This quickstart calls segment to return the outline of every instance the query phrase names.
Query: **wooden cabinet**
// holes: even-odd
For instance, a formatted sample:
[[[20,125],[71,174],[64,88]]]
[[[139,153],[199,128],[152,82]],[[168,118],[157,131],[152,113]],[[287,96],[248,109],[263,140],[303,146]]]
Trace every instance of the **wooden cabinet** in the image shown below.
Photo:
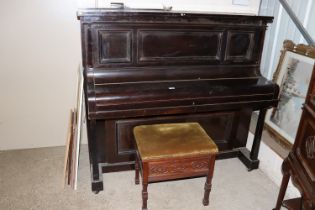
[[[281,204],[285,207],[290,210],[315,210],[315,105],[314,96],[315,86],[314,75],[313,75],[305,105],[304,105],[301,119],[296,139],[294,144],[292,150],[289,155],[284,161],[282,166],[283,178],[276,206],[274,210],[280,210]],[[292,199],[283,201],[287,186],[290,176],[292,179],[293,184],[297,187],[301,194],[301,198]]]

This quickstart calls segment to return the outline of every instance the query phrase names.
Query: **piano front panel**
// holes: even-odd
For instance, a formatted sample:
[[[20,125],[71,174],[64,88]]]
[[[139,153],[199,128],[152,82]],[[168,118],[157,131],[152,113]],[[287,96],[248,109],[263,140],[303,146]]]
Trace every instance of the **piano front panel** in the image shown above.
[[[117,63],[130,63],[132,59],[132,31],[130,30],[98,30],[97,37],[97,46],[95,46],[96,50],[95,51],[94,58],[95,62],[100,63],[98,64]]]
[[[138,57],[137,59],[139,63],[146,62],[152,62],[157,61],[161,63],[176,62],[191,62],[195,61],[197,62],[206,61],[204,62],[218,61],[220,60],[222,39],[223,31],[203,31],[181,30],[139,30],[138,33]]]
[[[242,147],[246,145],[248,129],[242,130],[239,129],[240,124],[245,127],[249,127],[249,120],[240,119],[238,112],[218,112],[216,113],[210,113],[190,115],[182,115],[159,117],[161,116],[146,118],[136,118],[113,120],[105,121],[107,128],[111,128],[104,133],[105,137],[103,142],[107,139],[106,145],[111,145],[112,150],[108,151],[111,154],[107,154],[109,163],[124,162],[133,160],[134,150],[133,128],[138,125],[166,123],[191,122],[199,122],[205,130],[214,140],[219,147],[220,151],[224,151],[232,149],[236,146]],[[250,112],[246,113],[250,115]]]
[[[227,43],[226,48],[225,61],[229,61],[237,63],[242,62],[246,62],[255,61],[253,55],[254,45],[255,31],[228,31],[227,36]]]
[[[199,29],[177,26],[167,27],[160,25],[150,25],[146,26],[134,25],[125,25],[118,27],[114,27],[104,24],[91,24],[92,36],[91,40],[92,44],[93,63],[92,67],[99,69],[118,67],[160,66],[171,65],[208,65],[231,64],[258,64],[259,62],[262,46],[256,43],[261,43],[264,36],[264,31],[259,27],[248,30],[241,30],[236,28],[228,29],[224,27],[207,27]]]

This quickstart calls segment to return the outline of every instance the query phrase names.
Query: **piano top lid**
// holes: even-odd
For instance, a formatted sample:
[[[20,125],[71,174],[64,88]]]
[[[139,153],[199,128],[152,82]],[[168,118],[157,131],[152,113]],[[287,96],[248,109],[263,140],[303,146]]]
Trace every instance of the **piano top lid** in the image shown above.
[[[273,17],[269,16],[258,16],[246,14],[217,13],[213,12],[205,12],[183,11],[172,11],[160,9],[133,9],[127,8],[129,9],[111,8],[86,8],[77,10],[77,16],[79,20],[83,17],[87,17],[91,18],[96,17],[103,19],[114,17],[141,17],[145,19],[149,16],[154,17],[154,21],[157,21],[166,18],[184,19],[189,20],[198,19],[202,18],[205,21],[210,20],[214,21],[215,20],[226,22],[235,22],[247,24],[255,22],[257,25],[257,21],[262,21],[263,24],[271,23],[273,21]]]

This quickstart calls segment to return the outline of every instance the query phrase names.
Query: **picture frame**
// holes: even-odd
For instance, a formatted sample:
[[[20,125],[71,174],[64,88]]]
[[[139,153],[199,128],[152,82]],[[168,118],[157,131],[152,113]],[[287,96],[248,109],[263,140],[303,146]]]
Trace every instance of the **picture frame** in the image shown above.
[[[302,112],[302,106],[305,102],[310,82],[314,68],[315,58],[315,47],[302,44],[296,45],[292,40],[284,40],[283,46],[277,68],[273,76],[273,82],[277,83],[280,87],[279,96],[279,102],[278,106],[268,110],[266,115],[265,126],[267,130],[274,138],[277,142],[276,143],[288,150],[292,149]]]

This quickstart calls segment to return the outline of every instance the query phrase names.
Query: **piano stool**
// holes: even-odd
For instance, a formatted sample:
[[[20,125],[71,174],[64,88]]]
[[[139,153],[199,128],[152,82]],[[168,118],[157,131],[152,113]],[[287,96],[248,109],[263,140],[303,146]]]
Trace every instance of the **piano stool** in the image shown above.
[[[207,206],[209,203],[209,196],[211,188],[211,182],[213,175],[216,155],[218,152],[218,147],[199,124],[200,123],[172,123],[170,124],[162,124],[144,125],[136,126],[133,131],[135,140],[136,153],[135,170],[135,183],[139,185],[139,168],[141,172],[143,189],[142,190],[142,199],[143,201],[142,210],[147,210],[148,191],[147,188],[149,183],[153,182],[200,176],[207,176],[204,191],[203,205]]]

